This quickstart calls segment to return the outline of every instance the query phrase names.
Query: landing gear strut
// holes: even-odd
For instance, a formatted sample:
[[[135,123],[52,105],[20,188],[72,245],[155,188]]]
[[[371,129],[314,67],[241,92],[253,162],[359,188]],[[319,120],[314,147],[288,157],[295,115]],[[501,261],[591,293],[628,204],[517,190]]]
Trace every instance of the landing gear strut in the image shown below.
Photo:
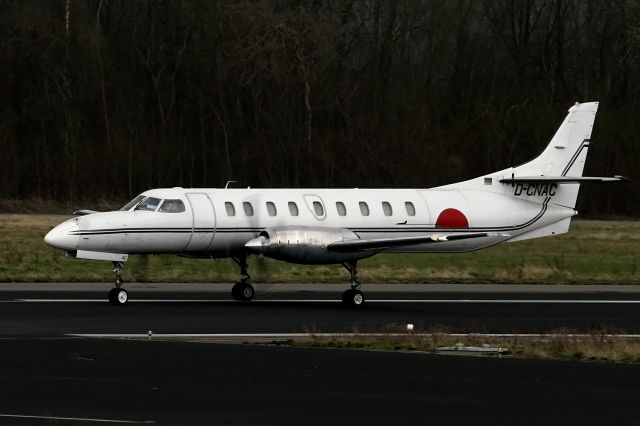
[[[240,267],[240,281],[235,284],[232,288],[232,296],[235,300],[244,301],[248,301],[252,300],[255,295],[255,291],[254,287],[250,283],[250,276],[247,270],[247,255],[245,254],[238,257],[231,257]]]
[[[115,262],[114,260],[113,265],[114,269],[113,270],[115,277],[115,286],[108,294],[108,299],[110,304],[115,305],[125,305],[129,298],[128,293],[125,289],[121,287],[124,282],[122,276],[123,262]]]
[[[361,284],[358,277],[357,268],[357,260],[344,262],[342,265],[349,271],[350,275],[350,280],[351,288],[345,291],[342,296],[342,302],[346,305],[350,306],[355,307],[363,305],[365,301],[365,297],[364,293],[360,290]]]

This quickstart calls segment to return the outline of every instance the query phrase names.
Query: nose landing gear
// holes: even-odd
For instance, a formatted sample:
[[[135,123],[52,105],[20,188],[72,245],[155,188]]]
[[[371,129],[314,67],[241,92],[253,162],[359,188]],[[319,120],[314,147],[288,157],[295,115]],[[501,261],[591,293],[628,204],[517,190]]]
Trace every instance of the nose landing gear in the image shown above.
[[[353,307],[358,307],[363,305],[365,301],[365,297],[364,293],[360,289],[361,283],[358,277],[357,268],[357,261],[349,261],[342,264],[348,270],[350,274],[350,278],[351,288],[345,291],[342,296],[342,301],[345,305]]]
[[[125,289],[121,287],[124,282],[122,276],[123,262],[115,262],[114,260],[113,265],[114,269],[113,270],[115,277],[115,287],[109,291],[108,296],[109,303],[112,305],[122,305],[126,304],[129,298],[128,293]]]

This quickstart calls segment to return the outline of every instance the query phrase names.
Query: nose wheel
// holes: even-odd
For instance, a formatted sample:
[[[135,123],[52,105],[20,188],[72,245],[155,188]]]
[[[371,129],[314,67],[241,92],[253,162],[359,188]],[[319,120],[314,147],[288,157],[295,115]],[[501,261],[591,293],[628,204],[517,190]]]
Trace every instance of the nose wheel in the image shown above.
[[[115,277],[115,287],[109,291],[108,296],[109,303],[112,305],[122,305],[126,304],[129,299],[128,293],[125,289],[121,287],[124,282],[122,276],[123,262],[113,262],[114,269],[113,270]]]
[[[114,288],[109,291],[108,295],[109,303],[113,305],[122,305],[126,304],[129,298],[128,293],[125,289],[119,288]]]
[[[342,298],[342,302],[346,305],[356,307],[363,305],[365,301],[365,297],[363,292],[357,289],[348,289],[343,293]]]

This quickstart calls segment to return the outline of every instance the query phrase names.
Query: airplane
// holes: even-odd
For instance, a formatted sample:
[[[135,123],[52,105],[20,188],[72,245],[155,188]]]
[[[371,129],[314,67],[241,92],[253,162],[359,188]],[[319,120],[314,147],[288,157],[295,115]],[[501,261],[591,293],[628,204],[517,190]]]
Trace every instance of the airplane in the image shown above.
[[[574,104],[548,145],[540,155],[527,163],[461,182],[428,189],[344,189],[164,188],[145,191],[116,211],[102,212],[83,210],[76,212],[76,216],[59,224],[43,237],[46,244],[65,251],[71,258],[112,261],[116,285],[108,294],[109,303],[123,306],[130,298],[123,286],[122,269],[130,254],[170,254],[199,259],[231,258],[239,265],[240,276],[231,291],[233,299],[248,302],[256,295],[248,271],[247,256],[256,255],[299,264],[342,264],[350,273],[350,287],[341,295],[344,304],[355,307],[364,305],[365,299],[357,269],[357,261],[382,253],[455,253],[473,251],[503,243],[568,233],[581,183],[630,181],[623,177],[583,177],[583,171],[599,102]]]

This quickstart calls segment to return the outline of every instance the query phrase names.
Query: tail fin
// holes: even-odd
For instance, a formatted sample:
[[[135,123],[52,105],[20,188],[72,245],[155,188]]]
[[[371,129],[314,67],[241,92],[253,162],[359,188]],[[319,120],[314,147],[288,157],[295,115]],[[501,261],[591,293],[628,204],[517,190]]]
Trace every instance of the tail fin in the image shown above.
[[[568,110],[568,114],[545,150],[536,158],[531,161],[513,169],[513,176],[535,176],[582,177],[593,126],[598,107],[598,102],[589,102],[587,103],[577,103]],[[552,202],[556,204],[571,208],[575,207],[580,184],[562,185]]]
[[[626,182],[631,181],[621,176],[607,177],[584,177],[583,172],[594,122],[598,107],[598,101],[587,103],[577,103],[569,109],[569,113],[544,151],[536,158],[522,165],[502,170],[466,181],[435,188],[439,190],[482,190],[511,195],[515,198],[532,202],[535,212],[539,212],[532,224],[524,227],[525,231],[507,241],[515,241],[563,233],[568,231],[571,219],[576,213],[575,208],[580,184],[588,182]],[[536,227],[532,225],[544,216],[546,220],[537,222]],[[495,185],[496,179],[502,186]],[[520,211],[516,206],[514,214]]]

